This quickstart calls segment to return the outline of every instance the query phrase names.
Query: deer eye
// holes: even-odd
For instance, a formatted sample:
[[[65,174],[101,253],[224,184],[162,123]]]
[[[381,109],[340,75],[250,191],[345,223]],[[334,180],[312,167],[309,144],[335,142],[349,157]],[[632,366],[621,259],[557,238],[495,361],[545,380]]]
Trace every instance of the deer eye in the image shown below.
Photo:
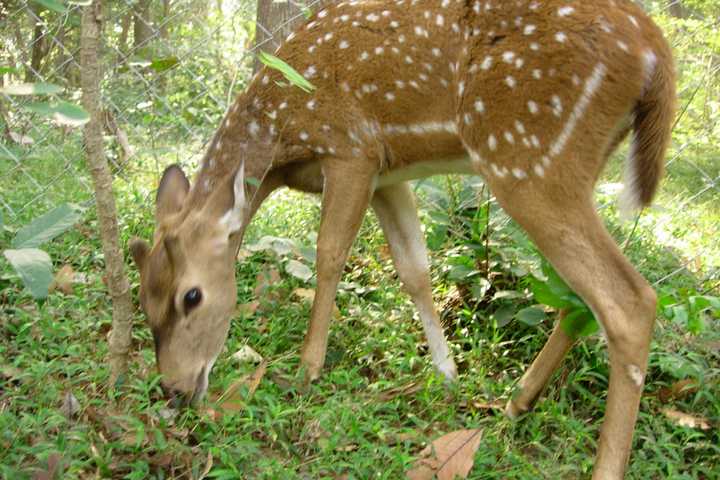
[[[184,307],[186,315],[201,302],[202,298],[202,294],[199,288],[193,288],[187,291],[183,299]]]

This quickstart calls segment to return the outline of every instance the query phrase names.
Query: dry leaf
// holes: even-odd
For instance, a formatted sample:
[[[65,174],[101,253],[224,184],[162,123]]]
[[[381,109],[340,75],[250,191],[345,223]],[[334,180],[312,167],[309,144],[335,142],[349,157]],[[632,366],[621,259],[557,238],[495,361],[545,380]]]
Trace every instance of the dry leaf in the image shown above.
[[[387,244],[386,244],[379,246],[378,251],[379,255],[382,260],[385,261],[391,260],[391,255],[389,247]]]
[[[198,480],[203,480],[209,473],[212,468],[213,464],[213,457],[210,451],[208,449],[206,465],[205,468],[201,474],[198,478]]]
[[[53,480],[56,476],[60,464],[61,456],[57,453],[53,453],[48,456],[47,462],[48,466],[46,470],[37,471],[33,476],[33,480]]]
[[[245,317],[251,316],[258,310],[260,303],[257,301],[253,301],[248,303],[237,305],[237,313]]]
[[[424,384],[414,381],[407,384],[396,387],[380,392],[377,398],[382,402],[386,402],[391,400],[399,396],[410,395],[422,390]]]
[[[75,273],[71,265],[65,265],[57,271],[51,284],[48,291],[52,292],[58,290],[68,295],[73,294],[73,286]]]
[[[673,400],[680,400],[697,392],[699,386],[697,381],[693,379],[685,379],[675,382],[670,386],[661,388],[658,393],[658,397],[663,403],[667,403]]]
[[[311,289],[303,288],[297,288],[293,291],[293,295],[303,300],[306,300],[312,303],[314,300],[315,294],[315,290]]]
[[[407,472],[407,480],[431,480],[435,478],[439,480],[453,480],[458,477],[462,479],[467,477],[474,463],[474,455],[479,446],[481,437],[481,430],[460,430],[444,435],[433,442],[420,453],[421,458],[417,460],[413,469]]]
[[[245,344],[242,348],[232,355],[232,358],[240,363],[259,363],[263,360],[262,356],[249,346]]]
[[[68,419],[71,419],[76,416],[79,412],[81,408],[80,403],[71,391],[65,393],[62,404],[61,409],[62,414]]]
[[[205,410],[212,420],[217,420],[222,417],[223,412],[236,412],[241,410],[257,389],[267,370],[267,361],[263,360],[253,374],[244,377],[232,383],[224,393],[217,399],[218,403],[218,410],[210,408]],[[247,386],[247,395],[243,396],[240,393],[240,387]]]
[[[674,409],[666,408],[662,410],[663,414],[674,423],[680,426],[692,428],[696,428],[702,430],[709,430],[711,427],[709,421],[702,417],[694,416]]]

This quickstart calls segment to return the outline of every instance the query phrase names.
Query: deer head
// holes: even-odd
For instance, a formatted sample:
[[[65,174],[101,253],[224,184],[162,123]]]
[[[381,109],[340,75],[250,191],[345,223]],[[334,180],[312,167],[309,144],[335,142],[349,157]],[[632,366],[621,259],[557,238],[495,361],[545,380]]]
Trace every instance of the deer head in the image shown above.
[[[209,373],[225,341],[236,302],[236,289],[233,260],[242,234],[245,203],[244,172],[242,167],[212,194],[202,208],[183,208],[187,201],[190,184],[180,167],[172,166],[165,170],[156,196],[156,230],[152,247],[142,239],[131,240],[130,249],[140,273],[140,300],[154,338],[158,370],[162,375],[162,386],[167,396],[181,403],[192,403],[201,398],[207,390]]]

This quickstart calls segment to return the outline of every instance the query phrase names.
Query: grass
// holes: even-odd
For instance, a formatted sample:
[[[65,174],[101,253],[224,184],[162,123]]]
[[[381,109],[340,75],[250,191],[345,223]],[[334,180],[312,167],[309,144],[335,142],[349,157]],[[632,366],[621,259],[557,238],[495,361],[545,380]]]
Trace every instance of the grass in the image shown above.
[[[591,472],[607,387],[607,352],[601,336],[584,340],[570,354],[533,412],[513,422],[490,405],[511,395],[514,383],[541,347],[553,323],[550,318],[534,328],[515,322],[497,329],[493,314],[499,306],[492,302],[478,306],[468,303],[448,276],[443,249],[431,254],[437,298],[461,372],[457,385],[448,388],[433,374],[420,326],[408,297],[401,292],[374,218],[368,216],[351,257],[337,302],[341,315],[332,325],[327,365],[321,380],[304,390],[297,375],[298,357],[310,306],[291,294],[297,287],[313,287],[285,274],[264,292],[261,307],[251,317],[238,316],[211,378],[211,400],[257,367],[235,362],[230,355],[247,344],[269,361],[266,374],[250,399],[242,388],[238,403],[225,411],[211,401],[173,417],[160,397],[149,332],[137,315],[130,376],[118,388],[108,388],[104,360],[111,313],[102,282],[102,266],[92,218],[48,247],[57,265],[70,264],[87,278],[69,295],[54,292],[44,304],[36,305],[7,277],[0,283],[3,313],[0,328],[0,357],[3,370],[0,394],[0,475],[4,478],[29,478],[58,453],[64,478],[197,478],[209,467],[209,478],[401,478],[425,444],[444,433],[463,428],[480,428],[484,432],[470,479],[587,478]],[[653,344],[647,385],[641,408],[628,478],[717,478],[720,461],[717,421],[720,417],[719,366],[720,327],[713,318],[701,338],[687,334],[686,326],[660,316]],[[270,233],[311,245],[317,223],[318,201],[283,192],[263,207],[249,235],[248,244]],[[239,302],[252,301],[258,273],[265,269],[283,270],[283,257],[259,251],[238,264]],[[712,420],[713,428],[707,431],[678,426],[660,413],[666,406]],[[506,279],[528,254],[520,238],[508,247],[495,246],[509,261],[496,267]],[[125,218],[123,236],[150,233],[152,212],[146,207]],[[660,400],[662,389],[688,377],[699,385],[690,395]],[[78,415],[69,419],[62,413],[63,397],[71,391],[81,405]],[[518,235],[511,224],[499,220],[493,237],[498,243]],[[143,192],[126,195],[121,210],[134,208]],[[133,287],[137,287],[137,274],[132,270]]]

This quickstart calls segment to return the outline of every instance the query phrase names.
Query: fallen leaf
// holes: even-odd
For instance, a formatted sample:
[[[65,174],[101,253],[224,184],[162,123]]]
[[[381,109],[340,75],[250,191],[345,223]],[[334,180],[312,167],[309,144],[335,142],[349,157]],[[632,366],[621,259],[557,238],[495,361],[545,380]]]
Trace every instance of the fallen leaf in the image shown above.
[[[308,281],[312,276],[312,271],[309,267],[302,263],[296,260],[289,260],[286,265],[285,269],[287,273],[303,281]]]
[[[414,381],[407,384],[396,387],[380,392],[377,398],[382,402],[386,402],[391,400],[399,396],[410,395],[422,390],[424,384]]]
[[[263,360],[253,374],[243,377],[232,383],[224,393],[217,398],[217,409],[207,408],[206,412],[212,419],[216,421],[220,419],[224,412],[236,412],[242,410],[247,402],[253,395],[257,389],[267,370],[267,361]],[[240,389],[244,385],[247,389],[247,394],[242,396]]]
[[[213,457],[210,451],[208,449],[206,464],[205,468],[198,478],[198,480],[203,480],[209,473],[212,468],[213,464]]]
[[[178,409],[170,408],[160,408],[158,411],[158,416],[167,422],[172,423],[179,413]]]
[[[258,309],[260,304],[259,301],[253,301],[248,303],[237,305],[237,313],[244,317],[249,317],[253,315]]]
[[[65,393],[62,404],[61,409],[62,414],[68,419],[74,418],[79,412],[81,408],[80,403],[71,391]]]
[[[242,248],[238,251],[237,257],[236,257],[238,261],[242,261],[250,257],[250,256],[254,253],[246,249]]]
[[[709,421],[702,417],[694,416],[674,409],[666,408],[662,410],[663,414],[674,423],[680,426],[692,428],[696,428],[702,430],[709,430],[711,427]]]
[[[10,138],[17,143],[21,145],[29,145],[34,143],[34,139],[33,138],[23,134],[16,133],[11,131],[9,134]]]
[[[249,346],[245,344],[242,348],[232,355],[232,358],[240,363],[259,363],[263,360],[262,356]]]
[[[458,477],[462,479],[466,478],[472,468],[474,461],[474,455],[479,446],[481,437],[481,430],[460,430],[445,435],[434,441],[420,453],[421,457],[415,462],[415,467],[406,473],[407,479],[412,480],[431,480],[435,478],[439,480],[453,480]]]
[[[298,288],[293,291],[293,295],[303,300],[308,300],[311,304],[314,300],[315,294],[315,290],[311,289],[302,288]]]
[[[48,465],[46,470],[37,471],[33,476],[33,480],[53,480],[56,476],[57,471],[59,467],[61,456],[57,453],[53,453],[48,456],[47,464]]]
[[[335,451],[340,452],[351,452],[356,450],[359,448],[358,445],[354,444],[349,444],[347,445],[335,447]]]
[[[389,261],[391,259],[391,255],[389,247],[387,244],[386,244],[379,246],[378,252],[381,259],[385,261]]]
[[[157,453],[153,455],[148,459],[148,463],[154,466],[162,468],[167,468],[172,464],[173,458],[173,454],[165,452],[167,453]]]
[[[254,394],[263,378],[267,370],[267,361],[263,360],[258,367],[254,373],[252,374],[247,383],[248,389],[247,399],[251,398]]]
[[[57,271],[49,288],[50,293],[51,292],[58,290],[68,295],[73,294],[73,285],[75,277],[75,273],[71,265],[65,265]]]
[[[673,400],[681,400],[697,392],[699,387],[698,382],[693,379],[685,379],[676,382],[669,386],[661,388],[658,392],[658,397],[663,403],[667,403]]]

